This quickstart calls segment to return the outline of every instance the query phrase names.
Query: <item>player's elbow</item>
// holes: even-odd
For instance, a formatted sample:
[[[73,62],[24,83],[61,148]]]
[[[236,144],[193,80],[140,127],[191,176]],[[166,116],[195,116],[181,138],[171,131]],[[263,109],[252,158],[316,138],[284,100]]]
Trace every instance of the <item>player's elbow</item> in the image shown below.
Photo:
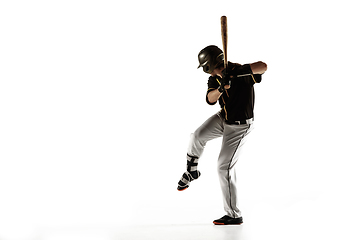
[[[209,92],[206,97],[206,101],[209,105],[213,105],[216,104],[217,101],[220,95],[218,96],[216,96],[216,91],[212,90],[214,91]]]
[[[259,62],[261,63],[263,72],[265,72],[267,69],[267,64],[263,62]]]
[[[259,61],[254,63],[253,63],[250,65],[252,70],[253,74],[263,74],[267,69],[267,64],[261,61]]]
[[[217,101],[217,100],[212,99],[210,100],[207,96],[206,101],[209,105],[215,105]]]

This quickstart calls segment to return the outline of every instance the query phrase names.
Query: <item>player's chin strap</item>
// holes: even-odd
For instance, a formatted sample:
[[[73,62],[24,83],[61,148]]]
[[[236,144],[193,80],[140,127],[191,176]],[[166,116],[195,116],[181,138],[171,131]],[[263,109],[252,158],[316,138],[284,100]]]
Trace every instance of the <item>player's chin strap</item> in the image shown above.
[[[178,183],[178,188],[176,188],[180,191],[184,190],[189,187],[190,182],[196,179],[201,175],[197,168],[199,158],[194,156],[190,156],[188,153],[187,158],[187,170],[182,176],[179,182]]]

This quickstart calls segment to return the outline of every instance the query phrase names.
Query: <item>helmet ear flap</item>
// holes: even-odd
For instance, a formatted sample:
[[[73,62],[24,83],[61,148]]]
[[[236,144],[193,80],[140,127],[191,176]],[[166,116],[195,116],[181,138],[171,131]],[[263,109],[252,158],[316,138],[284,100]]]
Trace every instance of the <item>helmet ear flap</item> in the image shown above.
[[[215,69],[221,66],[223,66],[224,62],[224,54],[221,52],[215,59],[213,65],[214,63],[214,67],[213,68]]]
[[[217,56],[216,60],[218,63],[221,62],[225,61],[224,60],[224,55],[225,54],[221,53]]]
[[[210,73],[209,70],[210,72],[210,68],[208,64],[207,63],[204,67],[203,65],[203,71],[206,73]]]

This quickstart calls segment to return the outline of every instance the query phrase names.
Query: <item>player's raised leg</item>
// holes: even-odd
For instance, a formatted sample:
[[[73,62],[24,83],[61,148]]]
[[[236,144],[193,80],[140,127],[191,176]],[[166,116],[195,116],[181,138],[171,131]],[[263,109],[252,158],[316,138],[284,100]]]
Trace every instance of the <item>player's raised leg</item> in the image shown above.
[[[196,179],[200,176],[200,172],[197,169],[198,161],[202,154],[204,149],[207,142],[211,140],[222,136],[224,128],[224,124],[222,118],[216,114],[206,120],[191,136],[187,156],[187,170],[182,176],[178,184],[178,190],[180,191],[184,190],[189,187],[190,182]]]

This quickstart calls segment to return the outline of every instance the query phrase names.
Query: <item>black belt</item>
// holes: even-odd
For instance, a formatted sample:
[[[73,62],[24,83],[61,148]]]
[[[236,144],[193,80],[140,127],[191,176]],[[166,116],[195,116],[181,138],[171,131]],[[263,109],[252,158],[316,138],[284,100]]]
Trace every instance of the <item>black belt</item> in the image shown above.
[[[251,124],[253,122],[253,118],[250,119],[237,121],[233,121],[225,120],[225,123],[231,125],[238,125],[247,124]]]

